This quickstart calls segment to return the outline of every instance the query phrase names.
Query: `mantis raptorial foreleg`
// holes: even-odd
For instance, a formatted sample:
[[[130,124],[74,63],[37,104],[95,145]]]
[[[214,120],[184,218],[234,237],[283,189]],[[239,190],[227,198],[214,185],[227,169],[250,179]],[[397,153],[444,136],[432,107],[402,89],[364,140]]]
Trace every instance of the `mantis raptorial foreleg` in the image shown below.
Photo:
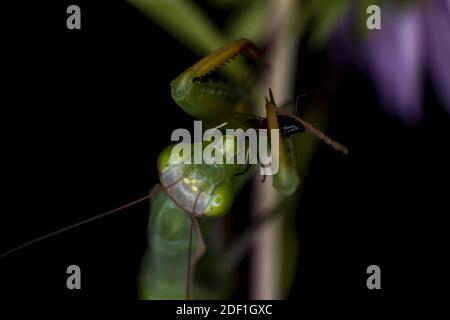
[[[242,88],[238,83],[220,73],[224,66],[239,55],[246,55],[250,58],[254,65],[261,65],[261,59],[259,50],[252,42],[247,39],[238,39],[213,52],[196,63],[171,82],[171,88],[172,96],[177,105],[192,117],[205,121],[214,126],[224,122],[229,122],[230,126],[234,127],[239,126],[234,120],[232,116],[232,112],[241,108],[246,108],[241,106],[251,103],[250,93]],[[243,70],[236,67],[229,72],[234,75],[234,78],[239,77],[236,73]]]

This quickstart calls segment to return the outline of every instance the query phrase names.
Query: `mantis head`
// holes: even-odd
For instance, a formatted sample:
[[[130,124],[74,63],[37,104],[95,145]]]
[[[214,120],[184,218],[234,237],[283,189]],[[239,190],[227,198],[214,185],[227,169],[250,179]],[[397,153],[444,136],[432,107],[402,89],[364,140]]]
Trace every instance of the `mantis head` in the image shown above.
[[[161,183],[165,191],[172,200],[176,204],[187,212],[197,217],[216,218],[221,217],[229,211],[233,202],[234,195],[232,181],[228,170],[224,170],[224,165],[198,164],[189,164],[180,162],[180,156],[173,152],[175,145],[171,145],[163,150],[158,157],[158,169]]]

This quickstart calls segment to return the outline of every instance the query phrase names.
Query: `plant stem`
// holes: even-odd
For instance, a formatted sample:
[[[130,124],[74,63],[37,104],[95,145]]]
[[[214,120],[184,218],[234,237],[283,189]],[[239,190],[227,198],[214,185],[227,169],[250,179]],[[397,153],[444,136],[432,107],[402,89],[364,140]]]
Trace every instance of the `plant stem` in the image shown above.
[[[279,104],[292,99],[294,86],[298,40],[298,35],[292,33],[292,22],[297,16],[297,0],[270,0],[269,10],[273,13],[269,22],[269,33],[273,42],[268,60],[271,62],[270,75],[265,86],[266,88],[271,87]],[[281,215],[268,224],[260,229],[255,237],[252,255],[252,268],[250,278],[251,283],[250,294],[250,299],[281,299],[281,268],[280,263],[282,259],[281,254]],[[261,184],[260,177],[256,176],[254,182],[255,197],[253,198],[252,215],[255,218],[262,214],[266,214],[279,200],[280,196],[272,185],[272,179],[267,179],[265,183]],[[261,109],[265,105],[261,103]]]

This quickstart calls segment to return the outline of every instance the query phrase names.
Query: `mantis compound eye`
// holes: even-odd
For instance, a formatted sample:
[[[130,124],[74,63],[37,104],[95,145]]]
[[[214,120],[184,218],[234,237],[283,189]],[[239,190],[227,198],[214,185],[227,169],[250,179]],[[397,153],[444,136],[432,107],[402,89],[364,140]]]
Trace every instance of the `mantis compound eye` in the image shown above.
[[[158,157],[157,162],[158,171],[161,173],[165,171],[171,167],[178,164],[182,164],[184,160],[183,157],[183,149],[179,152],[173,152],[177,150],[174,150],[174,149],[176,145],[174,144],[163,149],[160,153]]]
[[[171,153],[173,146],[169,146],[167,147],[161,151],[158,157],[157,162],[158,171],[161,172],[165,171],[166,170],[170,167],[170,161]]]
[[[204,213],[204,217],[213,218],[218,218],[222,216],[228,212],[231,207],[233,200],[233,191],[231,182],[226,181],[221,183],[216,187],[212,193],[207,207]]]

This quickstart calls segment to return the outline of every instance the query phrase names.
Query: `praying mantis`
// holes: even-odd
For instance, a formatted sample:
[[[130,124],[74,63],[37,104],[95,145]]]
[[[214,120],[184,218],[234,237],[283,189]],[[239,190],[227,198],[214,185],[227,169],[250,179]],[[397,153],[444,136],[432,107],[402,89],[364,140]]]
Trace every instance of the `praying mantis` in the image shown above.
[[[161,183],[165,193],[154,200],[150,220],[150,252],[147,258],[149,267],[144,269],[142,283],[147,284],[140,295],[144,298],[177,298],[190,297],[192,264],[202,255],[204,248],[202,237],[196,218],[217,218],[226,213],[231,206],[233,198],[238,188],[233,185],[235,177],[243,168],[233,164],[225,164],[220,166],[196,165],[195,164],[171,166],[170,147],[159,154],[158,167]],[[250,109],[246,105],[251,99],[250,95],[223,78],[214,78],[222,67],[237,56],[243,54],[258,64],[261,60],[259,49],[248,39],[238,39],[215,51],[189,68],[171,83],[172,96],[177,105],[194,118],[202,120],[212,126],[225,123],[229,126],[244,128],[253,127],[271,130],[281,130],[283,140],[280,146],[280,171],[274,176],[273,185],[284,195],[289,195],[296,191],[299,181],[291,156],[288,151],[289,146],[288,139],[294,133],[309,131],[338,151],[348,154],[347,148],[328,137],[308,123],[279,109],[270,90],[270,99],[266,98],[266,119],[245,112]],[[177,265],[187,261],[187,272],[183,273]],[[168,216],[177,218],[162,220],[166,211]],[[185,279],[186,291],[179,285]]]
[[[148,249],[143,260],[141,272],[139,276],[139,296],[143,299],[188,299],[202,296],[195,291],[194,271],[197,262],[206,251],[204,225],[209,224],[203,220],[218,219],[230,210],[235,196],[242,187],[242,181],[248,179],[250,171],[247,164],[181,164],[174,161],[171,145],[160,153],[157,162],[160,183],[155,186],[148,195],[123,206],[30,241],[1,255],[1,258],[27,246],[97,219],[104,217],[142,201],[150,199],[151,205],[148,232]],[[246,76],[239,67],[222,70],[230,61],[241,55],[247,57],[251,64],[258,67],[264,65],[262,55],[257,46],[247,39],[238,39],[213,52],[190,67],[171,83],[171,96],[179,107],[194,119],[201,120],[209,127],[250,128],[281,131],[279,159],[280,169],[273,177],[273,185],[283,195],[293,194],[298,187],[299,181],[292,156],[293,152],[289,137],[297,133],[308,132],[313,134],[336,150],[346,154],[348,150],[303,120],[278,108],[271,90],[266,101],[266,117],[255,116],[251,110],[253,100],[250,81],[246,84],[238,83],[235,79]],[[216,148],[216,152],[225,152],[226,143]],[[224,135],[224,141],[235,141],[235,137]],[[268,141],[272,146],[276,141]]]

